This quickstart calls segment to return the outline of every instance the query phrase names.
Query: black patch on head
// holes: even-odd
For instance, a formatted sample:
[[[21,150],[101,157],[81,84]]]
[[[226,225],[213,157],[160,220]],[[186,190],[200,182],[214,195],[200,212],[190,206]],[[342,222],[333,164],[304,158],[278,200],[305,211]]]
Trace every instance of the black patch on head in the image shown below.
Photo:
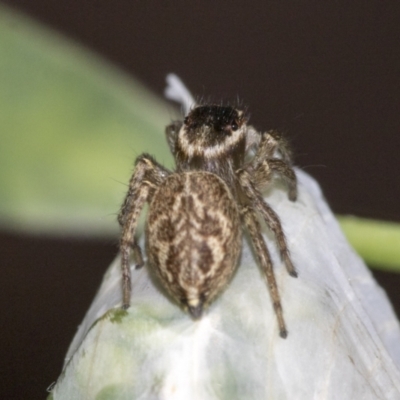
[[[193,109],[185,119],[185,123],[189,130],[195,130],[203,126],[211,127],[213,131],[228,134],[233,130],[237,130],[242,123],[242,119],[235,108],[229,106],[208,105],[204,106],[200,106]]]

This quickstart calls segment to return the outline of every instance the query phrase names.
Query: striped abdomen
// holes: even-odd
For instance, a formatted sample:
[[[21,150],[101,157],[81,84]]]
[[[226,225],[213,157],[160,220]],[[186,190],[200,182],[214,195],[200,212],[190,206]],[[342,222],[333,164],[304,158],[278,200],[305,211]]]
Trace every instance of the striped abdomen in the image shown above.
[[[195,317],[200,317],[203,309],[223,288],[229,281],[236,267],[241,248],[240,216],[234,199],[226,184],[217,176],[211,173],[198,171],[170,175],[156,191],[150,204],[146,228],[146,248],[148,259],[163,285],[176,301],[183,305]]]

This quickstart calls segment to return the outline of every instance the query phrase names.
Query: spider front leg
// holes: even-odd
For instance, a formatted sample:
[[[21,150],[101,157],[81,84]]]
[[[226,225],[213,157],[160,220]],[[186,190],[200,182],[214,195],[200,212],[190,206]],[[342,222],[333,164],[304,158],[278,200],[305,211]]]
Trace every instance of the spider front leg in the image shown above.
[[[292,201],[296,201],[297,197],[297,179],[293,168],[281,159],[272,159],[268,160],[264,160],[261,166],[257,169],[256,174],[258,176],[258,180],[262,182],[274,172],[276,172],[281,175],[285,182],[288,188],[288,198]]]
[[[272,130],[265,132],[261,133],[261,137],[259,143],[256,156],[262,159],[267,158],[273,158],[276,151],[280,154],[282,160],[288,164],[292,164],[292,156],[289,144],[285,138],[279,132],[274,130]]]
[[[291,201],[295,201],[297,198],[297,179],[293,169],[291,166],[291,154],[287,143],[277,131],[269,131],[261,134],[261,138],[257,148],[257,151],[252,161],[246,166],[246,170],[250,173],[257,187],[263,186],[270,182],[272,178],[272,174],[275,172],[281,175],[288,187],[288,196]],[[280,153],[282,158],[273,157],[277,151]]]
[[[285,325],[281,303],[277,285],[273,269],[271,258],[267,247],[261,234],[261,227],[258,221],[257,216],[254,211],[248,206],[241,207],[241,213],[243,221],[249,233],[252,242],[260,265],[266,277],[269,290],[273,303],[273,307],[277,317],[280,335],[283,339],[287,337],[287,330]]]
[[[120,243],[122,278],[123,308],[126,309],[130,307],[131,287],[131,283],[130,262],[132,249],[137,268],[143,266],[143,259],[141,250],[136,240],[135,235],[139,216],[145,203],[151,201],[152,196],[156,189],[170,173],[170,172],[159,164],[150,155],[144,154],[136,159],[134,172],[129,183],[129,188],[118,217],[118,221],[122,228]]]
[[[248,200],[262,216],[267,225],[273,232],[277,242],[281,257],[285,264],[287,270],[290,275],[297,278],[297,273],[291,260],[285,236],[278,216],[268,204],[264,200],[260,192],[256,187],[253,180],[250,176],[249,172],[245,169],[237,171],[240,184]]]

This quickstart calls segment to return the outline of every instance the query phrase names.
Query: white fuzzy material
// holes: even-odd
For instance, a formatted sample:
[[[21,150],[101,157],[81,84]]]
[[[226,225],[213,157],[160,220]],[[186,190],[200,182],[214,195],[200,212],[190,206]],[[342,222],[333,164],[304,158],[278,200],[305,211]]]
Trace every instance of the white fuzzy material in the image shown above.
[[[66,366],[52,393],[55,399],[92,399],[96,398],[184,400],[257,399],[319,400],[400,399],[400,327],[386,296],[362,261],[348,244],[314,180],[301,171],[296,171],[299,181],[299,199],[290,203],[283,187],[275,184],[265,198],[281,218],[294,264],[300,274],[297,279],[290,277],[280,259],[272,233],[266,232],[264,236],[272,255],[285,318],[289,333],[287,340],[280,338],[266,283],[246,242],[238,270],[232,282],[200,320],[195,322],[159,291],[149,277],[148,267],[132,271],[132,304],[126,316],[113,320],[111,309],[118,310],[121,304],[121,279],[119,258],[112,264],[68,352]]]
[[[184,115],[187,115],[192,107],[194,107],[196,103],[193,97],[190,92],[186,87],[178,76],[172,73],[169,73],[166,78],[167,86],[164,93],[165,97],[169,99],[177,102],[181,104],[183,111]]]

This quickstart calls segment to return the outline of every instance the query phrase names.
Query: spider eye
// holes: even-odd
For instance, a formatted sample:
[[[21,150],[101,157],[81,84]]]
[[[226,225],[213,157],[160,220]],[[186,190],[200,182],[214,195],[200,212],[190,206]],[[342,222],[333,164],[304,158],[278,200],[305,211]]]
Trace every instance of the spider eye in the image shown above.
[[[235,131],[238,129],[238,124],[236,122],[232,122],[231,124],[231,128],[234,132]]]

